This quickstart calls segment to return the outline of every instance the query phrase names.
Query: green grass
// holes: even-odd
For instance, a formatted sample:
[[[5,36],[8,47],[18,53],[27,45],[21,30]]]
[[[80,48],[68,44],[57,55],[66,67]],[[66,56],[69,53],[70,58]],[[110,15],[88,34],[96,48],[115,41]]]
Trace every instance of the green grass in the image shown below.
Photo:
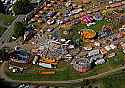
[[[104,88],[125,88],[125,72],[121,71],[119,72],[118,72],[115,74],[109,76],[103,79],[103,84]],[[119,63],[124,63],[125,55],[124,53],[119,51],[117,56],[113,58],[110,58],[114,60],[110,60],[108,63],[108,64],[112,64],[110,65],[115,68],[116,67],[119,65],[121,64]]]
[[[124,62],[125,55],[124,54],[122,51],[118,51],[117,55],[115,57],[109,58],[107,62],[106,63],[101,65],[97,65],[96,67],[89,72],[87,73],[86,74],[85,72],[86,76],[91,76],[105,72],[109,71],[118,67]]]
[[[62,71],[56,71],[56,74],[54,75],[43,75],[31,73],[33,74],[30,73],[20,74],[7,73],[9,77],[10,76],[12,79],[21,80],[29,80],[27,79],[32,80],[69,80],[71,76],[70,75],[70,74],[72,70],[72,68],[71,70],[69,65],[68,67],[64,67]],[[39,72],[37,71],[31,71],[34,72]],[[42,72],[41,70],[40,72]],[[44,69],[44,71],[45,71],[45,70]]]
[[[8,16],[3,14],[0,14],[0,24],[3,24],[7,26],[11,24],[12,22],[16,17],[12,16]]]
[[[0,14],[0,37],[2,34],[6,29],[13,21],[16,17],[12,16],[8,16],[3,14]],[[6,28],[5,29],[5,27],[6,27]]]
[[[6,28],[0,26],[0,37],[2,34],[6,29]]]
[[[116,74],[114,74],[112,75],[103,79],[102,78],[103,84],[104,87],[102,88],[125,88],[125,72],[120,72]]]
[[[110,25],[112,23],[110,21],[104,20],[99,20],[101,21],[96,21],[96,24],[94,25],[89,26],[89,27],[84,24],[80,24],[73,26],[73,28],[78,30],[78,31],[82,29],[92,29],[97,32],[101,30],[104,24],[105,25]]]
[[[16,74],[11,73],[7,73],[12,79],[21,80],[45,80],[43,81],[48,80],[72,80],[76,79],[83,78],[96,75],[102,73],[109,71],[115,68],[119,67],[124,60],[124,55],[120,50],[115,57],[108,59],[110,60],[106,63],[101,65],[98,65],[94,68],[88,72],[86,73],[81,73],[77,72],[73,69],[71,65],[67,64],[60,64],[60,65],[55,71],[56,73],[52,75],[42,75],[33,73],[33,72],[37,72],[40,70],[36,71],[38,70],[30,70],[30,73]],[[33,68],[41,68],[38,66],[33,66]],[[46,70],[41,70],[40,72],[44,71],[48,71]],[[53,71],[52,69],[51,71]]]

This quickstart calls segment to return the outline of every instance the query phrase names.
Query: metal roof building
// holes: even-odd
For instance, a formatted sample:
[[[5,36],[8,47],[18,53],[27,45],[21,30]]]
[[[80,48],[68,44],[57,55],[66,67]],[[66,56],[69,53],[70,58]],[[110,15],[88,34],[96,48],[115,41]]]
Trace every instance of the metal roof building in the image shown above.
[[[91,63],[88,62],[90,61],[86,58],[81,58],[83,59],[76,59],[78,60],[74,61],[73,66],[74,69],[79,72],[86,72],[91,69]]]

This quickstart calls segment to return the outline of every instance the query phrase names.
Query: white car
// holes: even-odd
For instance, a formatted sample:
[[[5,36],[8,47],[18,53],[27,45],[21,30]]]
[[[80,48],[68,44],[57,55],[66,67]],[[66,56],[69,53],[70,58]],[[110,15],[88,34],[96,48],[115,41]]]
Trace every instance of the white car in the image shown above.
[[[11,66],[10,65],[8,69],[10,70],[14,67]]]
[[[97,23],[94,22],[92,23],[87,24],[87,26],[95,25]]]
[[[103,59],[99,59],[101,60],[98,60],[94,63],[97,64],[101,64],[105,63],[105,60]]]
[[[29,87],[31,86],[27,85],[23,88],[31,88]]]
[[[22,84],[17,87],[19,88],[24,88],[25,86],[25,84]]]
[[[53,19],[49,19],[47,22],[47,24],[51,25],[52,24],[55,22]]]
[[[0,63],[3,63],[3,60],[0,60]]]
[[[13,74],[14,73],[17,72],[17,69],[12,69]]]

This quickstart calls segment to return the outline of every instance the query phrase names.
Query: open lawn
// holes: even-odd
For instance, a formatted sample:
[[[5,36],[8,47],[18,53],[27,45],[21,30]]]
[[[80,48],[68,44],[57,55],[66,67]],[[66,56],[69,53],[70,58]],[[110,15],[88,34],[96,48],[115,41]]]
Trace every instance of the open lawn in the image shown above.
[[[0,24],[2,25],[6,25],[7,26],[11,24],[16,17],[12,16],[8,16],[3,14],[0,14]]]

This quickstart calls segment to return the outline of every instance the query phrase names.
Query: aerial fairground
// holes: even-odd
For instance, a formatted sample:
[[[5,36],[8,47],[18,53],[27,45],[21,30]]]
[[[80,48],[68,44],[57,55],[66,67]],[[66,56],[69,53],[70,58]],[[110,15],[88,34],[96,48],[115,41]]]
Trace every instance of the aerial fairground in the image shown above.
[[[125,0],[1,0],[0,3],[0,78],[1,78],[9,82],[18,83],[23,83],[15,88],[52,88],[50,87],[32,87],[28,84],[37,85],[54,86],[54,88],[125,88],[125,72],[125,24]],[[80,85],[80,87],[75,87],[75,85]]]

